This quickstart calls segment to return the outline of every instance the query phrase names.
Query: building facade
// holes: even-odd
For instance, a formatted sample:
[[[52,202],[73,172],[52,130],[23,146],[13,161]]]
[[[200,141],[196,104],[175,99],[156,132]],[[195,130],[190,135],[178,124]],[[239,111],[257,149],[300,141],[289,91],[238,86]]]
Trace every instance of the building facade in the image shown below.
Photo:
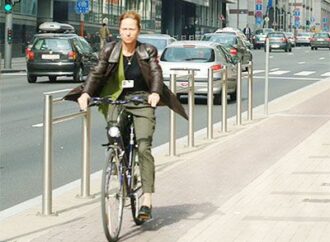
[[[212,32],[216,29],[226,26],[227,19],[226,12],[226,3],[232,0],[88,0],[90,11],[84,15],[84,33],[86,36],[97,37],[98,30],[103,20],[107,20],[110,29],[115,37],[118,33],[118,20],[121,13],[128,10],[135,10],[142,16],[142,29],[144,33],[166,33],[179,39],[194,39],[207,32]],[[27,42],[32,40],[33,35],[38,31],[38,26],[45,21],[54,21],[68,23],[74,26],[78,34],[80,29],[81,19],[81,15],[77,13],[76,6],[78,0],[21,0],[21,2],[16,4],[13,9],[13,56],[22,56]],[[3,10],[4,0],[0,0],[1,5],[0,14],[0,51],[3,51],[5,27],[5,15]]]
[[[271,27],[277,30],[294,31],[329,31],[330,4],[330,0],[234,0],[232,3],[227,5],[228,25],[242,29],[248,24],[253,30],[266,27]]]

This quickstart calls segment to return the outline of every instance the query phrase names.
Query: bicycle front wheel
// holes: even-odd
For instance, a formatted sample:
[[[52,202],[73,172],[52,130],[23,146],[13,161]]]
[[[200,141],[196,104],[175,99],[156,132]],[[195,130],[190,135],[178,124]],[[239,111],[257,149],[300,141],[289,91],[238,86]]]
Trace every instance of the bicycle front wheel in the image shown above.
[[[110,150],[105,166],[103,170],[102,178],[101,197],[101,207],[102,217],[104,232],[109,242],[113,242],[118,240],[122,222],[124,203],[124,180],[120,165],[119,158],[115,153],[114,150]]]
[[[138,219],[138,210],[141,203],[142,191],[142,187],[141,180],[139,163],[137,159],[136,150],[134,150],[133,153],[133,158],[131,170],[131,185],[130,183],[132,195],[131,196],[131,207],[133,219],[136,225],[141,225],[145,222]]]

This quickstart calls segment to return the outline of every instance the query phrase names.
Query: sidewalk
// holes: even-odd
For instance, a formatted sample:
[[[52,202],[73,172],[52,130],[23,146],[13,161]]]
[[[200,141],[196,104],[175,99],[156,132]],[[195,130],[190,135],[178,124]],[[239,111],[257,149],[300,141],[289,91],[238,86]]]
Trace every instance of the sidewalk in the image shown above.
[[[273,241],[330,241],[330,110],[329,106],[330,88],[330,77],[273,101],[269,105],[269,116],[263,116],[263,105],[254,110],[254,120],[250,122],[243,120],[243,125],[238,127],[234,125],[234,119],[229,119],[229,133],[219,134],[220,124],[215,125],[215,138],[211,141],[206,139],[206,129],[195,134],[195,148],[186,147],[187,139],[180,139],[177,144],[179,156],[171,158],[166,156],[169,146],[165,145],[154,150],[156,158],[157,182],[153,221],[140,227],[132,226],[131,220],[122,229],[122,241],[190,241],[236,241],[266,242]],[[0,214],[0,241],[33,241],[37,242],[52,241],[105,241],[100,222],[99,195],[100,173],[92,175],[91,184],[92,194],[96,195],[96,199],[78,199],[74,197],[79,191],[79,183],[75,183],[54,195],[53,209],[60,215],[45,217],[35,215],[41,211],[41,205],[37,204],[21,212],[10,211],[12,216]],[[126,208],[125,212],[125,221],[130,220],[129,212]],[[184,173],[188,174],[189,180],[183,177]],[[225,170],[230,172],[220,173]]]
[[[12,58],[12,65],[10,69],[6,68],[4,68],[4,57],[2,54],[2,59],[0,59],[0,73],[6,73],[21,72],[25,72],[26,70],[26,58],[24,57],[20,57]]]

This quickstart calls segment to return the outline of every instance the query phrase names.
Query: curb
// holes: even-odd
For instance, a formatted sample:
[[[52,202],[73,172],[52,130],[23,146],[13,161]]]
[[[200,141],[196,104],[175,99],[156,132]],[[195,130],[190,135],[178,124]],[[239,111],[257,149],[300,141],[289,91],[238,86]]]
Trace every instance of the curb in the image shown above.
[[[0,73],[13,73],[22,72],[26,72],[26,70],[24,69],[4,69],[0,71]]]

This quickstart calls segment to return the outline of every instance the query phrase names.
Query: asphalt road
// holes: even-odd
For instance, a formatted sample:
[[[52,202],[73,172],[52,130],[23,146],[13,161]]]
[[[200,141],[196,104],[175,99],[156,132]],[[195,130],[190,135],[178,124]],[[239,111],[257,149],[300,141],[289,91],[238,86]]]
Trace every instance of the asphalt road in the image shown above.
[[[70,80],[64,78],[55,83],[49,83],[47,78],[40,78],[36,84],[29,84],[26,80],[26,75],[8,74],[0,76],[0,211],[41,194],[42,190],[42,178],[43,132],[42,128],[36,128],[31,126],[42,122],[43,114],[43,92],[71,88],[77,85]],[[269,99],[271,100],[313,83],[330,75],[330,53],[328,49],[321,49],[317,51],[312,51],[306,47],[293,48],[293,53],[285,53],[281,51],[271,53],[270,68]],[[81,120],[73,120],[68,122],[55,125],[54,130],[54,187],[58,187],[80,178],[81,156]],[[92,119],[92,171],[97,171],[102,167],[104,151],[100,144],[105,143],[104,122],[94,109]],[[265,54],[263,50],[255,50],[253,55],[255,76],[254,87],[254,107],[264,103],[264,84]],[[154,146],[168,142],[169,118],[169,112],[166,107],[157,108],[157,123]],[[195,131],[206,127],[207,112],[206,99],[196,101]],[[54,107],[55,116],[77,111],[77,106],[73,103],[68,102]],[[186,121],[179,117],[177,127],[178,132],[177,137],[185,136],[188,131],[188,125]],[[246,81],[243,83],[243,111],[246,110],[247,100]],[[214,123],[221,119],[221,106],[215,106],[214,117]],[[236,102],[229,102],[228,112],[230,117],[236,113]]]

